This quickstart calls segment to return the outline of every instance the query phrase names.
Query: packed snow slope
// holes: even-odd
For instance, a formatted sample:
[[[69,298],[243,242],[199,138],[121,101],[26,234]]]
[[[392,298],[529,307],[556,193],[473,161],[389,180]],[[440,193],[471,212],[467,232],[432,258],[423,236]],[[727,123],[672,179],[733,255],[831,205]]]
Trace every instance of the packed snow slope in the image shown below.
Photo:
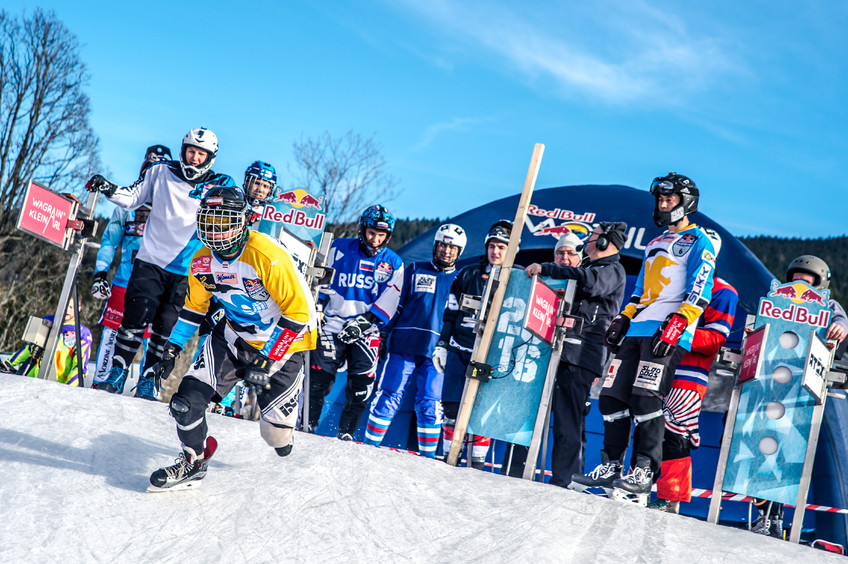
[[[166,405],[0,373],[0,562],[446,562],[686,562],[793,562],[840,561],[834,555],[743,531],[544,485],[461,468],[407,454],[296,432],[293,455],[281,459],[261,440],[257,423],[209,414],[210,433],[220,442],[201,489],[163,493],[145,493],[151,471],[173,462],[180,449]]]

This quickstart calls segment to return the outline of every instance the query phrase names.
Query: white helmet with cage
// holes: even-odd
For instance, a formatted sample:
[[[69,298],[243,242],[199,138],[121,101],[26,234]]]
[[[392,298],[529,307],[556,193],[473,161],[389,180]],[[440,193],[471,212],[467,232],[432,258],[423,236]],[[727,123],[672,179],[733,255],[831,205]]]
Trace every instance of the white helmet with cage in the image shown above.
[[[433,257],[433,264],[439,268],[445,269],[453,267],[456,262],[461,255],[467,243],[467,236],[463,228],[455,224],[443,224],[437,230],[434,238]],[[437,251],[438,243],[454,246],[458,248],[457,256],[453,260],[449,262],[440,259]]]

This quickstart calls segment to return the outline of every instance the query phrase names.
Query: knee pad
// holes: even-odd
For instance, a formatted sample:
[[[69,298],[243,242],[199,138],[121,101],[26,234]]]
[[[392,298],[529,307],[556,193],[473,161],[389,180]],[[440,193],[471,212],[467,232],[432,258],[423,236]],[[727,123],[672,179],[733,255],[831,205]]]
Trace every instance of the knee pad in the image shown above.
[[[133,299],[126,303],[124,314],[122,321],[122,327],[128,330],[144,330],[149,323],[153,320],[159,305],[157,301],[148,297],[141,296]]]
[[[282,424],[276,424],[269,422],[260,416],[260,434],[267,444],[277,450],[278,455],[285,456],[290,452],[293,439],[293,434],[294,428],[290,426]],[[280,450],[289,447],[285,454],[281,454]]]
[[[198,410],[194,408],[190,400],[184,395],[177,393],[172,396],[169,406],[171,416],[175,419],[179,428],[185,431],[191,430],[200,425],[202,421],[203,409]]]

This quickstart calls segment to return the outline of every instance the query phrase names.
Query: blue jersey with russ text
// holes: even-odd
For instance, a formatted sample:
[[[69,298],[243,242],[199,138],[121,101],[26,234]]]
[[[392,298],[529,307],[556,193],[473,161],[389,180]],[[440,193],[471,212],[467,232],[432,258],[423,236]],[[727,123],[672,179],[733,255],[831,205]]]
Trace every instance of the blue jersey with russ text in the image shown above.
[[[329,300],[324,309],[325,320],[324,331],[330,334],[337,334],[346,321],[368,312],[376,316],[383,324],[387,324],[397,311],[403,285],[404,271],[402,259],[392,250],[384,248],[372,257],[363,252],[358,239],[350,238],[344,238],[333,241],[326,264],[335,269]]]

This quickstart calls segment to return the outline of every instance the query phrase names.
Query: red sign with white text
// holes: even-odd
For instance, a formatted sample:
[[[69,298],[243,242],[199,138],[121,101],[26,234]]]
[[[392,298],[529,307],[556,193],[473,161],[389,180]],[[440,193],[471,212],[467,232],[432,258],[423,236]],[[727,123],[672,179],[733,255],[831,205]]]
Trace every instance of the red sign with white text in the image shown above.
[[[22,209],[16,227],[21,230],[65,249],[68,236],[67,224],[75,203],[70,201],[42,186],[32,181],[25,195]]]
[[[531,293],[524,325],[526,329],[544,340],[548,343],[552,343],[557,313],[562,299],[554,290],[536,278]]]
[[[756,379],[759,375],[763,353],[763,348],[768,332],[769,325],[764,325],[747,335],[744,348],[742,364],[740,368],[737,380],[737,385]]]

